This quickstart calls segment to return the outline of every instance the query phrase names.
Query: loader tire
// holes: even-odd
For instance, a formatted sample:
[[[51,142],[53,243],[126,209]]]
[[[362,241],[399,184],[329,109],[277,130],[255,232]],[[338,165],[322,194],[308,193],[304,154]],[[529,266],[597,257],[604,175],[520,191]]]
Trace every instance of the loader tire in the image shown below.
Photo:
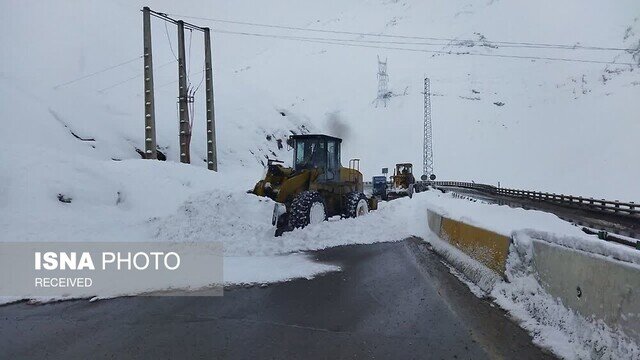
[[[289,217],[289,229],[303,228],[311,223],[315,223],[327,220],[326,213],[326,208],[322,197],[317,191],[303,191],[294,198],[291,205],[291,209]]]
[[[343,216],[346,218],[353,218],[358,217],[364,215],[369,212],[368,201],[365,194],[357,192],[351,192],[346,195],[345,204],[345,210]]]

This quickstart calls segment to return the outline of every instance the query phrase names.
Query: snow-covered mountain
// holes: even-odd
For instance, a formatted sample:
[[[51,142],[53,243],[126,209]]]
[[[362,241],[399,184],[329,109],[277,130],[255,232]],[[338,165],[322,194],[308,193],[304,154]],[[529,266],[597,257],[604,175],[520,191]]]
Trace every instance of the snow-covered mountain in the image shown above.
[[[626,200],[640,200],[640,166],[636,159],[640,129],[636,102],[640,93],[639,45],[640,41],[640,4],[634,0],[541,2],[511,1],[414,1],[370,0],[307,2],[287,1],[197,1],[187,4],[160,0],[147,2],[2,2],[0,19],[6,28],[0,35],[3,53],[0,71],[0,179],[0,208],[7,227],[31,216],[41,218],[44,227],[71,222],[90,209],[98,227],[104,213],[135,221],[171,212],[189,196],[199,192],[219,188],[238,191],[250,188],[261,174],[266,156],[289,160],[291,154],[281,142],[291,132],[324,132],[344,138],[343,162],[358,156],[366,178],[378,174],[380,168],[409,160],[421,171],[423,105],[422,82],[425,74],[431,78],[435,167],[439,179],[470,180],[507,186]],[[214,29],[215,88],[220,172],[216,175],[205,170],[204,100],[202,90],[197,94],[194,137],[192,143],[193,166],[175,164],[177,157],[175,30],[154,19],[153,27],[158,143],[169,162],[143,162],[136,150],[143,148],[142,62],[141,6],[172,14],[196,17],[185,20]],[[377,57],[388,59],[389,86],[394,95],[385,106],[375,106]],[[202,80],[202,35],[188,33],[190,82],[197,85]],[[528,46],[520,43],[577,44],[575,49]],[[73,198],[73,210],[61,206],[59,196]],[[619,64],[551,60],[546,58],[576,59]],[[578,46],[608,47],[620,50],[585,49]],[[245,24],[213,21],[207,19],[237,20]],[[258,26],[254,24],[271,24],[290,28]],[[123,204],[130,204],[130,212],[122,211]],[[354,33],[370,33],[386,36],[365,36]]]
[[[506,186],[615,198],[640,199],[635,183],[640,174],[640,166],[633,158],[640,129],[633,103],[640,93],[638,66],[505,57],[500,56],[573,59],[637,64],[639,60],[640,5],[636,2],[603,2],[565,1],[561,3],[443,1],[439,2],[403,1],[357,1],[328,5],[323,9],[307,9],[307,4],[277,9],[263,8],[259,14],[293,14],[284,19],[278,16],[250,16],[243,12],[244,7],[227,5],[226,18],[243,19],[247,22],[288,24],[295,27],[429,38],[453,38],[458,40],[447,41],[352,35],[269,28],[225,23],[214,24],[228,31],[327,39],[328,44],[218,33],[219,57],[239,44],[251,44],[257,41],[265,47],[253,56],[238,57],[233,76],[275,97],[279,107],[305,115],[315,127],[328,132],[338,130],[345,141],[343,158],[361,157],[366,176],[377,175],[381,168],[408,160],[422,170],[423,74],[431,78],[435,171],[440,179],[470,180]],[[373,104],[377,88],[377,55],[388,60],[389,85],[394,94],[386,108]],[[495,43],[491,41],[578,45],[636,49],[632,51],[542,48],[526,45]],[[202,17],[223,17],[219,15],[195,15]]]
[[[421,172],[423,125],[423,76],[431,78],[435,170],[439,178],[622,200],[640,201],[638,98],[640,94],[640,2],[633,0],[508,1],[504,0],[404,0],[254,1],[194,0],[187,3],[166,0],[54,1],[0,1],[0,126],[0,241],[218,241],[224,243],[224,284],[272,282],[337,270],[337,266],[316,263],[296,252],[340,245],[398,240],[411,236],[433,237],[423,220],[426,209],[489,220],[505,234],[527,228],[578,238],[582,245],[597,241],[549,213],[464,201],[434,191],[387,203],[365,217],[317,224],[274,239],[271,221],[272,201],[245,193],[262,174],[266,157],[291,161],[284,139],[292,133],[323,132],[343,138],[343,165],[356,156],[367,178],[398,162],[410,162]],[[204,93],[196,94],[191,166],[178,163],[176,30],[155,19],[152,24],[158,147],[168,161],[142,160],[144,126],[142,76],[142,5],[212,29],[219,173],[205,168]],[[537,343],[566,358],[608,357],[623,358],[638,353],[638,347],[556,303],[555,297],[530,291],[535,279],[525,278],[526,287],[513,280],[496,296],[501,306],[525,323]],[[197,88],[202,82],[202,34],[187,32],[189,82]],[[378,57],[388,60],[390,98],[386,105],[376,104]],[[19,300],[0,296],[0,303]],[[144,287],[124,294],[150,291]]]

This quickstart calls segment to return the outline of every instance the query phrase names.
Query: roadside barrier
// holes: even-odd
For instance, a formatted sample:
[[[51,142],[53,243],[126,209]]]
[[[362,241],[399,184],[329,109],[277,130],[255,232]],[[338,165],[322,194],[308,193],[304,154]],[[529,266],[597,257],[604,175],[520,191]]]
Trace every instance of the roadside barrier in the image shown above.
[[[588,198],[579,196],[551,193],[495,187],[491,185],[452,181],[429,181],[422,184],[431,185],[437,187],[448,187],[467,188],[495,195],[501,195],[506,197],[526,199],[536,201],[551,203],[577,209],[583,209],[606,214],[611,214],[627,216],[632,216],[640,219],[640,205],[633,202],[621,202],[617,200],[611,201],[611,200]]]
[[[528,261],[534,275],[548,294],[561,301],[564,306],[588,319],[599,319],[612,328],[620,330],[640,344],[640,254],[632,250],[612,244],[590,248],[581,241],[568,237],[530,230],[517,231],[507,236],[443,216],[428,209],[427,220],[429,229],[442,240],[470,257],[497,276],[493,279],[484,272],[452,255],[449,249],[434,246],[435,251],[441,253],[453,266],[486,292],[490,292],[496,281],[508,281],[507,259],[511,256],[517,256],[523,263]]]
[[[488,268],[494,271],[500,275],[504,276],[511,238],[503,235],[471,225],[444,217],[433,212],[429,211],[429,225],[431,230],[441,238],[465,253]]]

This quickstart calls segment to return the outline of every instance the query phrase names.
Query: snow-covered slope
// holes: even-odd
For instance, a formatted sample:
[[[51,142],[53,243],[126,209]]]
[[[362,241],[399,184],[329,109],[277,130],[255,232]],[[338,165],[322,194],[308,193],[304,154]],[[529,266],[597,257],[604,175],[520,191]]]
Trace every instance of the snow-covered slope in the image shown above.
[[[293,5],[277,13],[287,13],[286,21],[276,16],[251,16],[241,6],[227,5],[229,18],[266,23],[283,23],[306,28],[428,37],[451,37],[462,40],[450,42],[296,31],[222,23],[216,25],[231,31],[338,39],[356,39],[369,42],[340,45],[261,38],[270,48],[254,57],[240,57],[237,77],[253,83],[307,116],[326,131],[336,131],[345,138],[345,157],[360,157],[367,176],[378,174],[380,168],[408,160],[421,168],[423,103],[422,86],[423,73],[431,78],[436,173],[442,179],[461,179],[517,187],[617,198],[640,199],[635,183],[640,175],[640,166],[633,158],[640,127],[633,104],[640,93],[638,66],[492,57],[496,55],[545,57],[637,63],[640,58],[624,51],[569,50],[511,47],[485,41],[516,41],[637,48],[640,40],[640,5],[636,2],[565,1],[561,4],[499,1],[485,2],[455,1],[359,1],[337,4],[331,18],[311,17],[303,5]],[[387,108],[375,106],[377,55],[387,58],[390,88],[398,96],[391,99]],[[223,48],[254,41],[247,36],[222,33],[216,36]],[[462,39],[482,40],[486,45],[469,46]],[[410,45],[406,43],[441,43],[436,46]],[[449,51],[454,54],[431,53],[420,51]],[[487,56],[455,55],[467,52]],[[405,48],[419,51],[392,50],[387,48]],[[355,47],[351,45],[361,45],[386,48]],[[208,17],[223,17],[218,12]],[[263,12],[271,13],[267,4]]]

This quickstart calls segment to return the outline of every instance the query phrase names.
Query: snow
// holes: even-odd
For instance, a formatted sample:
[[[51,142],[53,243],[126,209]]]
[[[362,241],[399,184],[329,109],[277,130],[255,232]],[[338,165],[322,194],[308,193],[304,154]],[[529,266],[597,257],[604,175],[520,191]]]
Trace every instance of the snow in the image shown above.
[[[308,255],[300,254],[287,254],[283,255],[263,256],[226,256],[224,260],[224,280],[226,285],[251,284],[262,284],[285,281],[300,278],[311,279],[323,273],[341,270],[338,266],[318,263],[311,260]]]
[[[640,265],[640,254],[628,246],[601,240],[594,236],[585,234],[580,227],[565,221],[550,213],[534,210],[528,210],[467,199],[463,197],[462,199],[452,193],[434,195],[432,192],[427,195],[423,194],[421,196],[426,197],[427,207],[443,216],[492,231],[510,237],[515,233],[526,234],[540,240],[570,248],[589,252]]]
[[[437,235],[428,230],[422,229],[418,229],[416,233],[429,243],[434,250],[447,261],[451,272],[468,286],[474,295],[480,297],[484,297],[491,292],[497,282],[502,280],[500,276],[457,248],[440,239]]]
[[[188,201],[173,214],[164,218],[156,218],[148,223],[149,232],[155,241],[183,241],[187,242],[222,241],[225,255],[234,256],[266,256],[308,250],[317,250],[340,245],[361,244],[394,240],[401,240],[412,235],[407,231],[404,220],[397,221],[399,216],[407,211],[406,200],[380,204],[380,210],[369,213],[365,218],[349,219],[312,224],[303,229],[298,229],[286,233],[279,237],[274,237],[275,227],[271,225],[271,214],[274,204],[272,200],[255,196],[251,194],[216,191],[202,194]]]
[[[559,356],[566,359],[583,359],[587,358],[610,359],[640,359],[640,346],[624,335],[621,331],[612,329],[599,319],[587,319],[562,305],[559,299],[555,299],[544,290],[540,283],[536,278],[531,261],[531,237],[525,236],[516,236],[507,261],[507,281],[497,283],[491,294],[497,304],[506,310],[519,321],[521,326],[533,334],[533,342],[550,349]]]
[[[192,294],[200,296],[204,291],[220,285],[229,286],[264,284],[286,281],[303,278],[308,280],[328,272],[339,271],[340,266],[319,263],[314,261],[309,255],[295,253],[266,256],[225,256],[223,262],[223,284],[218,284],[207,282],[195,284],[192,279],[186,279],[182,282],[169,283],[165,280],[161,279],[154,283],[136,284],[132,287],[125,287],[117,278],[113,278],[113,283],[106,284],[108,291],[102,288],[99,296],[95,296],[95,292],[88,290],[83,296],[64,296],[34,297],[27,299],[31,303],[45,303],[57,301],[76,299],[79,297],[91,299],[91,301],[100,300],[123,296],[129,296],[152,293],[161,294],[166,291],[179,290],[181,295],[187,295]],[[25,300],[21,297],[10,296],[0,296],[0,305]],[[201,280],[206,280],[207,276],[202,276]],[[215,292],[214,294],[218,295],[223,293]]]
[[[292,231],[277,238],[273,237],[274,228],[270,223],[273,201],[245,193],[232,177],[220,173],[213,174],[202,168],[172,163],[159,163],[141,160],[102,163],[103,169],[111,166],[124,173],[130,174],[129,179],[108,190],[120,189],[125,196],[119,204],[114,196],[110,201],[97,202],[94,198],[104,198],[104,193],[92,188],[93,192],[67,192],[75,198],[70,204],[63,204],[53,197],[46,206],[55,207],[64,223],[40,223],[35,219],[26,227],[6,226],[12,239],[29,240],[73,239],[77,241],[170,241],[185,242],[221,241],[224,249],[224,285],[264,284],[300,278],[310,279],[327,272],[340,271],[338,266],[318,263],[302,252],[335,246],[401,240],[414,235],[421,236],[453,266],[452,273],[467,283],[475,296],[490,296],[532,333],[536,342],[567,358],[579,358],[605,349],[606,356],[637,356],[637,345],[604,325],[576,315],[546,294],[531,272],[527,260],[525,244],[518,243],[524,253],[512,251],[507,266],[508,283],[429,231],[426,219],[427,208],[451,218],[461,220],[506,234],[533,234],[547,241],[633,262],[638,261],[634,250],[615,246],[582,233],[575,227],[550,214],[461,199],[435,191],[417,194],[412,199],[404,198],[380,204],[380,209],[360,218],[328,221]],[[128,295],[165,289],[167,284],[146,284],[136,289],[120,289],[117,295]],[[172,284],[170,288],[197,289],[207,284]],[[100,221],[90,221],[97,211],[120,215],[103,217]],[[142,186],[140,180],[148,180],[160,184],[158,188]],[[31,299],[36,302],[63,300],[64,297]],[[0,302],[5,303],[20,300],[4,297]],[[145,196],[155,200],[148,203],[137,198]],[[94,181],[110,181],[97,176]],[[466,279],[469,273],[474,274],[472,281]]]
[[[254,276],[252,283],[264,283],[281,278],[307,277],[308,263],[295,264],[295,268],[277,267],[281,271],[292,271],[292,275],[279,275],[269,279],[274,268],[268,266],[260,269],[262,259],[272,260],[274,256],[288,262],[291,255],[307,261],[299,251],[321,249],[333,246],[399,240],[412,235],[422,236],[439,253],[446,259],[453,274],[468,285],[474,295],[490,298],[507,311],[532,335],[536,343],[567,359],[577,359],[598,356],[602,358],[636,358],[640,353],[636,343],[599,321],[584,318],[564,306],[546,292],[534,275],[529,247],[523,239],[532,236],[540,240],[633,263],[638,263],[637,251],[587,235],[574,226],[549,213],[471,201],[434,191],[414,195],[413,199],[405,198],[382,204],[380,209],[361,218],[331,221],[286,233],[281,238],[273,238],[268,216],[272,204],[270,200],[258,199],[252,195],[238,194],[200,196],[198,201],[189,201],[175,214],[152,224],[156,240],[204,241],[208,239],[222,240],[225,246],[225,261],[245,261],[252,266],[241,268],[246,273],[230,273],[225,266],[225,281],[232,283],[243,283],[235,277]],[[456,248],[441,240],[427,229],[426,209],[441,213],[445,216],[511,236],[515,234],[517,251],[511,251],[507,266],[507,282]],[[230,223],[217,218],[218,212],[234,218]],[[339,270],[319,268],[318,273]]]
[[[416,203],[410,204],[417,210],[417,214],[424,214],[425,207],[444,216],[510,236],[513,240],[506,266],[506,281],[455,247],[442,240],[428,229],[427,225],[416,220],[413,232],[422,237],[453,266],[452,273],[468,286],[473,294],[479,297],[489,297],[519,322],[532,336],[535,343],[550,350],[561,358],[570,359],[596,358],[601,359],[640,359],[640,346],[619,330],[612,329],[600,320],[586,318],[566,307],[558,300],[546,292],[537,278],[533,264],[532,238],[634,264],[640,264],[637,249],[601,240],[583,233],[577,228],[551,214],[474,201],[456,197],[449,193],[428,192],[416,195]]]
[[[405,230],[404,223],[395,221],[397,214],[405,209],[402,201],[382,205],[380,210],[362,219],[351,219],[316,224],[275,238],[271,218],[274,204],[272,200],[246,193],[246,183],[236,181],[243,178],[243,174],[212,173],[203,168],[170,162],[154,162],[142,160],[108,161],[90,161],[78,155],[71,163],[37,173],[38,183],[24,182],[19,193],[9,192],[10,197],[37,198],[39,205],[34,208],[32,202],[15,200],[13,210],[0,219],[5,232],[0,236],[1,241],[68,241],[97,242],[124,241],[128,242],[163,241],[191,243],[213,241],[222,242],[224,251],[224,285],[263,283],[289,280],[296,278],[309,278],[326,272],[340,270],[337,266],[317,263],[299,251],[321,249],[333,246],[399,240],[412,235]],[[113,295],[128,295],[170,288],[200,287],[207,284],[173,284],[140,284],[140,288],[121,288],[114,284]],[[71,198],[71,203],[61,203],[56,196],[60,192]],[[84,166],[81,173],[72,171],[73,166]],[[0,302],[11,302],[19,299],[3,298]],[[48,300],[59,300],[65,297],[55,297]]]
[[[379,173],[380,169],[405,160],[420,165],[422,149],[422,74],[431,77],[435,165],[438,178],[501,184],[508,187],[625,200],[640,200],[635,182],[640,173],[633,156],[640,124],[633,105],[640,92],[638,66],[513,59],[334,45],[213,32],[218,146],[221,171],[239,166],[257,176],[265,155],[289,161],[288,153],[276,145],[292,130],[325,132],[344,137],[344,160],[359,156],[366,179]],[[140,7],[144,5],[169,13],[316,29],[452,38],[461,40],[450,42],[353,36],[279,29],[188,19],[215,30],[370,41],[427,42],[441,45],[366,44],[376,46],[499,55],[514,55],[584,59],[633,63],[639,59],[624,51],[607,51],[473,46],[462,40],[517,41],[635,48],[640,40],[639,2],[635,1],[571,0],[549,7],[538,3],[494,1],[481,3],[466,0],[426,2],[416,1],[333,1],[305,5],[291,0],[263,1],[191,1],[188,7],[166,0],[65,4],[2,4],[2,19],[11,30],[0,35],[0,47],[7,49],[0,74],[1,114],[12,153],[27,154],[14,147],[16,134],[28,134],[29,141],[22,143],[36,156],[57,147],[64,156],[78,153],[102,160],[136,158],[135,147],[142,149],[142,79],[135,78],[109,90],[98,91],[140,74],[142,63],[135,62],[64,86],[53,87],[141,55]],[[163,24],[154,19],[153,25],[158,143],[170,160],[177,161],[176,81],[174,58]],[[195,165],[205,166],[204,101],[201,90],[196,96],[196,116],[192,152]],[[387,107],[375,107],[377,56],[388,59],[389,87],[394,94]],[[191,83],[199,83],[202,61],[201,34],[192,34]],[[75,139],[61,126],[62,121],[80,137],[96,139],[90,143]],[[168,37],[175,50],[175,29],[170,26]],[[390,134],[403,139],[391,146]],[[25,25],[39,23],[37,32]]]
[[[535,2],[513,1],[327,1],[314,3],[291,1],[192,1],[189,6],[165,0],[115,2],[4,2],[0,3],[0,19],[8,30],[0,33],[3,52],[0,87],[0,241],[221,241],[224,245],[224,284],[256,284],[316,276],[339,268],[317,263],[300,252],[334,246],[400,240],[414,234],[423,236],[452,263],[482,272],[477,263],[426,232],[426,209],[507,235],[525,231],[550,242],[638,264],[638,255],[623,246],[600,241],[548,213],[470,202],[431,192],[381,205],[380,210],[360,219],[324,222],[274,238],[270,221],[273,202],[244,193],[262,176],[266,156],[291,162],[284,140],[290,133],[321,132],[344,138],[342,162],[360,157],[365,179],[398,162],[422,163],[422,74],[431,78],[435,168],[439,179],[481,182],[511,187],[639,202],[637,140],[640,130],[636,101],[640,92],[639,66],[509,59],[455,54],[468,51],[484,55],[516,55],[571,58],[638,63],[638,52],[473,47],[461,40],[434,46],[381,44],[387,49],[306,42],[214,32],[215,95],[219,173],[206,170],[203,92],[196,93],[196,113],[192,146],[193,165],[179,164],[176,111],[176,63],[166,36],[176,48],[175,29],[153,21],[157,141],[168,162],[141,160],[136,150],[144,149],[142,83],[140,62],[133,62],[64,86],[56,86],[141,55],[140,7],[171,13],[318,29],[439,37],[593,45],[636,48],[640,42],[640,5],[637,1],[569,0],[549,5]],[[578,317],[549,298],[525,269],[520,273],[519,258],[510,259],[510,283],[481,274],[486,281],[479,286],[534,333],[536,341],[569,358],[586,356],[593,346],[607,345],[612,354],[638,356],[634,346],[620,341],[609,330]],[[376,41],[397,39],[303,32],[190,19],[195,23],[221,30]],[[387,59],[391,96],[387,107],[375,107],[377,56]],[[194,33],[190,81],[195,85],[201,80],[202,55],[200,34]],[[450,51],[454,54],[393,50],[389,47]],[[127,289],[127,294],[151,289]],[[18,299],[0,298],[0,303]]]

